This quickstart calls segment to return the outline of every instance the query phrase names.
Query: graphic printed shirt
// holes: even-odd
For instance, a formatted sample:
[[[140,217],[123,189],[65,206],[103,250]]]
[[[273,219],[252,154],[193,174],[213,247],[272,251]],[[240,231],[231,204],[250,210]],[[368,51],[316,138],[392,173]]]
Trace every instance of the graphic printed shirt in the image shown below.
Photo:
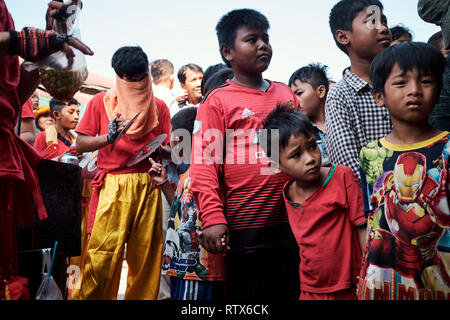
[[[181,175],[171,207],[164,250],[162,271],[164,275],[182,278],[187,280],[220,281],[224,281],[224,254],[219,254],[209,253],[200,245],[198,232],[201,231],[202,224],[198,217],[198,209],[193,198],[191,190],[191,174],[189,168],[185,173]]]
[[[450,142],[448,132],[444,132],[424,142],[407,145],[393,145],[384,138],[370,143],[360,151],[360,161],[365,210],[368,215],[368,239],[360,276],[359,299],[388,300],[413,300],[450,299],[450,278],[437,247],[438,242],[450,224],[450,216],[447,194],[448,190]]]

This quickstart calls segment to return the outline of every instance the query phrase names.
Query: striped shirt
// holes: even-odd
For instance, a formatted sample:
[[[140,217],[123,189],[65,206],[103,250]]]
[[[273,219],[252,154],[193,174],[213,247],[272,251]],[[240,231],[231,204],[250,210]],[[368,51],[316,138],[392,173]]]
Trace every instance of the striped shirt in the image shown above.
[[[346,166],[352,169],[355,174],[360,178],[358,160],[359,152],[366,144],[389,134],[393,130],[388,111],[385,107],[379,107],[376,103],[373,96],[373,91],[369,83],[368,83],[354,74],[348,68],[343,71],[343,78],[332,88],[328,94],[325,109],[326,122],[327,150],[330,162]]]
[[[249,252],[262,248],[296,245],[289,226],[281,189],[289,178],[283,174],[268,174],[267,159],[260,146],[255,143],[255,132],[262,128],[264,120],[268,114],[279,103],[287,103],[291,101],[298,106],[298,102],[289,87],[280,83],[270,82],[270,87],[264,92],[240,86],[228,80],[225,84],[209,93],[204,99],[198,109],[196,124],[194,128],[193,153],[191,167],[192,190],[204,227],[223,223],[228,225],[230,232],[230,247],[233,252]],[[200,152],[203,156],[211,146],[214,139],[220,140],[219,151],[224,150],[225,156],[221,163],[198,163],[195,154]],[[208,132],[215,132],[218,136],[213,139],[209,138]]]

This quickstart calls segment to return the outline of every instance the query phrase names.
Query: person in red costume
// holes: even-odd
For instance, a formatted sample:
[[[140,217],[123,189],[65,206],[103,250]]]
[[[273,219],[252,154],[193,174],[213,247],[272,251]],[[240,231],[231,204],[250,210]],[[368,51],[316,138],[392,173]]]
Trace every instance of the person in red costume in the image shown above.
[[[19,64],[19,55],[26,61],[35,62],[55,52],[62,50],[69,58],[75,56],[70,45],[89,55],[94,53],[78,39],[59,35],[53,31],[46,31],[28,27],[19,32],[15,31],[14,22],[6,6],[4,0],[0,0],[0,244],[0,300],[9,299],[29,299],[29,293],[26,287],[27,279],[17,276],[17,242],[16,225],[30,225],[35,221],[34,208],[36,209],[39,219],[45,219],[47,215],[44,205],[36,172],[36,168],[42,156],[15,133],[14,128],[17,122],[20,108],[28,99],[35,90],[39,82],[39,73],[36,67],[28,63]],[[65,9],[68,5],[55,1],[51,1],[47,13],[50,22],[55,14]]]

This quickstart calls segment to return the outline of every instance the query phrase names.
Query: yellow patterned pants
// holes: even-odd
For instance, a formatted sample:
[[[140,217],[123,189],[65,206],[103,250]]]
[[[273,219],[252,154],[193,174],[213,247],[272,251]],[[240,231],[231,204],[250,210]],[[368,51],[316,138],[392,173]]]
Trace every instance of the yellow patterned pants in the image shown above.
[[[124,298],[134,300],[157,300],[160,281],[162,251],[163,247],[162,238],[162,208],[160,191],[152,187],[152,181],[148,173],[129,173],[131,174],[106,175],[103,187],[100,193],[95,221],[87,249],[86,264],[82,279],[80,300],[116,300],[120,281],[125,244],[127,244],[127,253],[126,257],[128,268],[127,288]]]

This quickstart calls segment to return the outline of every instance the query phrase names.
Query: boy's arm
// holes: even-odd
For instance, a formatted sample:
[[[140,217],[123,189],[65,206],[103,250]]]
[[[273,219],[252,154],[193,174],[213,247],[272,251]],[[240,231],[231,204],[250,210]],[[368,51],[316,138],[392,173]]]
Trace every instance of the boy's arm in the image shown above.
[[[346,166],[352,169],[356,176],[359,178],[358,155],[358,145],[353,122],[347,110],[345,101],[335,96],[331,95],[328,96],[325,108],[326,122],[326,146],[330,162]],[[333,91],[329,92],[332,94]]]
[[[109,143],[107,137],[107,135],[95,136],[96,137],[91,136],[83,135],[85,134],[78,133],[76,141],[76,149],[77,153],[81,154],[85,152],[91,152],[99,149],[108,145]]]
[[[163,165],[154,161],[150,156],[149,161],[152,165],[148,172],[152,178],[154,182],[160,189],[164,194],[170,206],[174,199],[174,193],[175,193],[168,179],[167,172]]]
[[[364,254],[366,243],[366,234],[367,224],[365,223],[362,225],[357,227],[358,238],[359,240],[360,245],[362,252],[362,254]]]
[[[211,252],[218,252],[218,249],[226,250],[219,245],[223,236],[228,234],[227,222],[225,217],[219,181],[219,174],[223,161],[222,155],[224,147],[225,131],[224,116],[220,108],[220,101],[213,101],[213,96],[208,101],[198,107],[197,117],[194,128],[193,143],[193,147],[191,157],[191,189],[196,203],[199,210],[199,217],[203,224],[203,231],[201,239],[203,247]]]
[[[364,253],[366,242],[366,234],[367,218],[365,217],[363,199],[361,186],[359,181],[351,170],[345,168],[347,171],[347,175],[345,179],[345,188],[348,206],[348,215],[351,222],[356,227],[359,241],[362,253]]]

